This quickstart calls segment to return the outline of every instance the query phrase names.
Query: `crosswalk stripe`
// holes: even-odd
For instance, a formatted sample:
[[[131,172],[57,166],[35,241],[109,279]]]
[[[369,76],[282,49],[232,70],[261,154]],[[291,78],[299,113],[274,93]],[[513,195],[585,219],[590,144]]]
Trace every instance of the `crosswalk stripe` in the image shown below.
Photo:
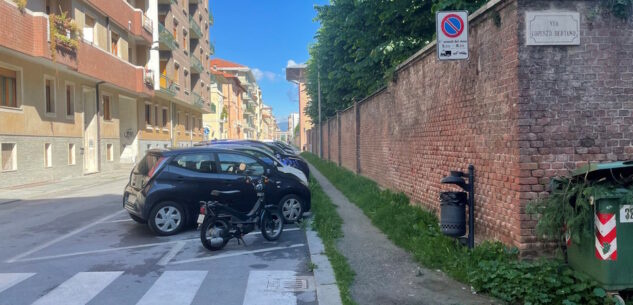
[[[283,288],[276,284],[285,279],[295,279],[295,272],[291,271],[276,271],[254,270],[255,271],[250,271],[247,284],[247,287],[244,298],[243,305],[297,305],[297,300],[294,292],[282,289]]]
[[[36,274],[34,273],[0,273],[0,293],[9,288],[25,280],[34,275]]]
[[[207,271],[165,271],[151,287],[136,305],[189,305],[193,300],[198,290],[207,274]]]
[[[87,303],[110,284],[113,281],[124,272],[119,271],[117,272],[82,272],[78,273],[41,298],[36,301],[33,305],[54,305],[58,304],[71,305],[83,305]]]

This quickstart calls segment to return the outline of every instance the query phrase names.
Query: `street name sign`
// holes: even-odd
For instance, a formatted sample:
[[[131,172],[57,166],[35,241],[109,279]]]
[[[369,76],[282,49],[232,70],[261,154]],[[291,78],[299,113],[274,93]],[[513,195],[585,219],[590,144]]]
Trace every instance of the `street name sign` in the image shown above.
[[[436,13],[437,50],[438,60],[465,60],[469,58],[468,43],[468,11],[442,11]]]
[[[580,45],[580,16],[578,12],[526,12],[526,45]]]

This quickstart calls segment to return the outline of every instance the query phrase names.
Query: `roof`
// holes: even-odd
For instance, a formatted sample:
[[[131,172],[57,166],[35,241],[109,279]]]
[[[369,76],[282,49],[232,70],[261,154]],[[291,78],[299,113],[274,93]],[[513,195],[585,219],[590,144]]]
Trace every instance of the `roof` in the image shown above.
[[[223,59],[217,58],[213,59],[211,59],[210,62],[211,68],[217,67],[217,69],[228,68],[247,68],[246,66],[232,62]]]

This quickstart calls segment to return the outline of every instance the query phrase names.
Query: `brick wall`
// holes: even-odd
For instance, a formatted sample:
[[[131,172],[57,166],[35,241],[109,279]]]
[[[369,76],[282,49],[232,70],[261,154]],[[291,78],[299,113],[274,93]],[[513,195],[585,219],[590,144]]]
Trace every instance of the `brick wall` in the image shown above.
[[[329,160],[337,164],[338,164],[339,141],[338,122],[338,120],[336,116],[333,117],[328,120],[328,124],[330,125],[330,133],[329,138],[330,136],[329,155]]]
[[[398,68],[396,80],[386,88],[358,103],[358,119],[354,107],[341,113],[341,154],[343,166],[359,172],[386,187],[405,192],[415,203],[435,211],[439,208],[439,192],[452,189],[438,182],[451,170],[466,170],[469,164],[474,164],[476,173],[476,220],[477,240],[493,239],[517,246],[527,255],[541,246],[534,236],[535,221],[525,213],[525,205],[531,200],[544,195],[550,177],[565,174],[588,161],[597,162],[632,159],[633,155],[633,20],[623,21],[604,13],[588,19],[598,4],[594,1],[549,1],[508,0],[500,1],[470,20],[470,60],[440,63],[436,58],[436,48],[432,46],[420,51]],[[525,11],[578,11],[581,16],[581,46],[525,46]],[[339,149],[334,137],[327,138],[327,124],[323,125],[324,158],[329,148]],[[355,142],[360,143],[360,153],[357,160]],[[497,12],[501,22],[495,23],[493,11]],[[355,127],[358,122],[360,133],[357,137]]]
[[[341,131],[341,152],[342,166],[352,171],[356,172],[356,156],[355,151],[356,147],[355,126],[355,113],[353,108],[340,113]]]

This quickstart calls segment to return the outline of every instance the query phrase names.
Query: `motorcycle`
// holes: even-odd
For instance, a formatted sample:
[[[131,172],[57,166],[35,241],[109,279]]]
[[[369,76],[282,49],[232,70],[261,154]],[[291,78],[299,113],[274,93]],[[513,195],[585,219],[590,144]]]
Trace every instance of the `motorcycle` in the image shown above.
[[[216,200],[206,201],[201,201],[200,215],[198,221],[200,224],[200,239],[204,247],[212,251],[220,250],[233,238],[237,238],[238,244],[242,243],[246,245],[242,237],[255,229],[259,228],[264,238],[270,241],[274,241],[278,239],[282,233],[284,225],[283,216],[282,216],[278,205],[267,204],[265,200],[264,184],[268,183],[268,178],[264,176],[257,180],[247,176],[246,179],[247,183],[251,183],[257,192],[257,201],[248,213],[243,213],[232,208],[228,205]],[[228,195],[237,193],[239,190],[225,191],[221,191],[215,190],[210,193],[214,197],[218,197],[224,194]]]

